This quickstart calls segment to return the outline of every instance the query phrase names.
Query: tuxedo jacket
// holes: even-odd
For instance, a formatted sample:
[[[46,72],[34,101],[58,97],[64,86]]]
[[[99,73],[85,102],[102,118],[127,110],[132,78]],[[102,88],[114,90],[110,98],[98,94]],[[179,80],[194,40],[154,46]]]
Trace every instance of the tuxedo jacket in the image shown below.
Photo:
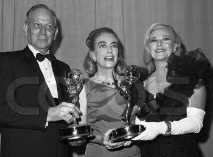
[[[48,108],[57,105],[51,95],[39,66],[33,54],[28,47],[20,51],[10,52],[5,52],[0,54],[0,120],[2,140],[1,141],[1,157],[66,157],[66,145],[59,142],[60,137],[59,130],[61,127],[65,127],[66,123],[62,121],[56,122],[49,122],[48,126],[45,127],[47,116]],[[68,65],[58,60],[55,60],[51,62],[57,85],[59,103],[67,100],[68,96],[67,97],[66,87],[64,79],[65,75],[71,70]]]

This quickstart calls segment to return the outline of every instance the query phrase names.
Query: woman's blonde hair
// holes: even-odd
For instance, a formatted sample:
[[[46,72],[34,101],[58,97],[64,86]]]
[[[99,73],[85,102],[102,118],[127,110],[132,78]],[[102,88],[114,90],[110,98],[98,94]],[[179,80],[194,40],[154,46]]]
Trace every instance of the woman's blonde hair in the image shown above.
[[[176,32],[172,26],[165,24],[158,23],[154,23],[154,24],[150,26],[150,27],[147,31],[145,35],[144,42],[144,46],[145,46],[143,59],[145,64],[146,65],[148,70],[150,74],[154,72],[156,68],[154,61],[154,60],[151,55],[149,44],[150,44],[150,36],[151,34],[154,30],[163,29],[167,30],[173,34],[174,38],[174,42],[175,42],[177,46],[175,50],[175,51],[172,52],[176,54],[177,55],[181,55],[185,53],[186,51],[185,47],[180,37]]]

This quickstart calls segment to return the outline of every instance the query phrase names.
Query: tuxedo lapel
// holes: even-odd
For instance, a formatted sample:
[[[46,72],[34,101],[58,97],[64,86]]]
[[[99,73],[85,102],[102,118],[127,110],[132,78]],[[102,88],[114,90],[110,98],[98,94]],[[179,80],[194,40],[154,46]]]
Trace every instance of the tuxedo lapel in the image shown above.
[[[29,64],[28,69],[29,67],[29,71],[33,72],[35,76],[37,76],[42,79],[42,75],[43,76],[38,64],[33,54],[29,48],[28,49],[28,45],[23,51],[23,54],[25,58],[27,64]]]
[[[52,106],[56,106],[54,99],[52,96],[50,91],[47,85],[44,77],[40,68],[36,59],[31,51],[28,47],[28,45],[23,51],[24,55],[26,59],[26,62],[30,65],[27,67],[31,68],[28,70],[33,71],[34,75],[34,76],[39,77],[39,84],[40,90],[43,90],[40,92],[46,95],[45,98],[49,99],[46,101],[50,101],[51,102],[50,105]]]

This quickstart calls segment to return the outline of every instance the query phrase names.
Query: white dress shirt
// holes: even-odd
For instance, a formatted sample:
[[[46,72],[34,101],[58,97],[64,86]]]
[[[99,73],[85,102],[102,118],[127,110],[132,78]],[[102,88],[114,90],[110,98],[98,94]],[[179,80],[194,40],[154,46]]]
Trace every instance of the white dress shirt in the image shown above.
[[[46,82],[49,89],[53,98],[58,98],[58,92],[55,78],[52,67],[51,63],[46,57],[42,62],[37,61],[44,77],[45,81]],[[41,53],[39,51],[35,50],[32,46],[28,44],[29,49],[30,49],[35,57],[37,53]],[[48,50],[47,55],[49,52]]]

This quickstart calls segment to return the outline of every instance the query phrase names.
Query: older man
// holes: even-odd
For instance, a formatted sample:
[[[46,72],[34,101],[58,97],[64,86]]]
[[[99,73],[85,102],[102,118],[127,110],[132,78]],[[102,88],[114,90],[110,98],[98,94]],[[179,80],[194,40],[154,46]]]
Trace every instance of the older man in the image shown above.
[[[62,127],[62,122],[65,121],[68,123],[72,122],[73,114],[78,117],[80,112],[81,111],[72,104],[64,102],[67,100],[66,87],[64,81],[65,74],[71,70],[68,65],[58,60],[49,52],[49,48],[53,41],[56,37],[58,32],[56,16],[53,10],[43,4],[39,4],[32,7],[27,13],[27,18],[24,25],[25,36],[27,37],[28,45],[23,50],[12,52],[1,53],[0,60],[0,123],[2,127],[2,148],[1,157],[66,157],[66,145],[59,143],[59,128]]]

